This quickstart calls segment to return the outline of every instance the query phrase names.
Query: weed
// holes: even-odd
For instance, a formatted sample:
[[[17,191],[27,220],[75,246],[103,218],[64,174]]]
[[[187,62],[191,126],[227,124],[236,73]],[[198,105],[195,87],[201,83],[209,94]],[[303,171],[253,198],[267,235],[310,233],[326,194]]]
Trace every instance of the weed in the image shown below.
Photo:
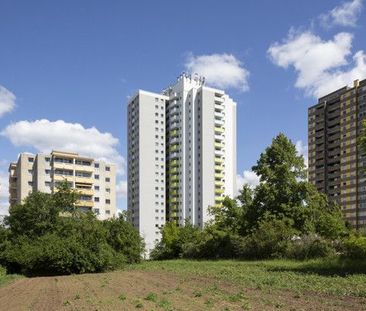
[[[157,294],[155,293],[150,292],[145,298],[145,300],[150,301],[156,302],[157,300]]]
[[[198,298],[196,297],[202,297],[202,292],[200,291],[194,291],[193,293],[194,297]]]
[[[118,298],[120,298],[118,299],[122,301],[126,300],[126,295],[123,293],[121,293]]]

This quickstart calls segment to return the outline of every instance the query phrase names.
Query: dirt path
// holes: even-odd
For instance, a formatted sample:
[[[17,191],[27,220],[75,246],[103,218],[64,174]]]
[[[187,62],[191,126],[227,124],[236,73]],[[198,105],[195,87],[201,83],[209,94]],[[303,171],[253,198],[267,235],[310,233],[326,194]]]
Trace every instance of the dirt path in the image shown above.
[[[286,291],[267,291],[256,289],[249,289],[207,278],[197,277],[181,276],[165,272],[164,273],[143,271],[119,271],[109,273],[54,277],[44,277],[20,279],[0,288],[0,311],[25,310],[45,311],[62,310],[150,310],[176,311],[215,310],[229,311],[240,310],[361,310],[366,310],[366,300],[361,298],[325,296],[312,293],[307,295]]]

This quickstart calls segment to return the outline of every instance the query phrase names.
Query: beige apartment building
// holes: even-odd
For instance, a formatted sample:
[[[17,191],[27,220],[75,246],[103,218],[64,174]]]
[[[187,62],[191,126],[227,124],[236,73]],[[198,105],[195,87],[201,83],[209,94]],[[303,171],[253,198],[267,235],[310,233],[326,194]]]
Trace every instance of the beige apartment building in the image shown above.
[[[52,193],[60,182],[67,180],[72,188],[78,190],[81,194],[80,199],[77,205],[80,209],[85,211],[92,210],[100,220],[108,219],[116,215],[117,211],[116,206],[116,168],[114,164],[110,164],[74,153],[53,150],[51,154],[35,154],[23,153],[19,155],[18,161],[10,164],[9,169],[9,200],[10,206],[20,203],[33,191],[38,191],[46,193]]]

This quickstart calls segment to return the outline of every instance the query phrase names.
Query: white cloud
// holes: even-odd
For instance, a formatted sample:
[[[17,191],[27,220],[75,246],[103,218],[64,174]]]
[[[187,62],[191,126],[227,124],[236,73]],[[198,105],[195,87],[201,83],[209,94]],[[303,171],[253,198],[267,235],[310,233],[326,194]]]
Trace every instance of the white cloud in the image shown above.
[[[195,56],[192,54],[186,59],[185,67],[188,72],[192,74],[198,74],[205,77],[208,85],[224,89],[231,88],[238,89],[241,91],[245,91],[249,90],[248,77],[249,79],[249,72],[243,65],[241,61],[231,54],[215,54]]]
[[[353,35],[349,33],[339,33],[332,39],[327,42],[311,32],[296,33],[290,31],[289,36],[281,43],[277,42],[271,45],[267,51],[273,63],[284,68],[293,67],[298,74],[295,87],[305,90],[306,94],[319,97],[351,83],[357,79],[363,79],[366,75],[366,56],[362,50],[354,54],[352,63],[348,58],[351,54],[352,43]]]
[[[15,107],[16,96],[10,91],[4,87],[0,85],[0,117],[1,117],[5,114],[11,112]]]
[[[295,144],[297,153],[300,155],[302,155],[304,158],[305,164],[307,168],[308,165],[308,146],[305,144],[300,140],[298,140]]]
[[[354,1],[345,2],[339,6],[335,7],[335,8],[325,14],[320,15],[320,21],[323,26],[328,28],[334,26],[346,26],[355,27],[356,25],[362,9],[362,0],[352,0]]]
[[[117,183],[116,188],[116,192],[118,197],[125,198],[127,197],[127,181],[125,180],[121,180]]]
[[[84,128],[81,124],[75,123],[68,123],[62,120],[52,121],[43,119],[34,121],[21,121],[11,124],[4,129],[1,134],[9,139],[13,145],[20,147],[34,147],[37,151],[47,153],[53,150],[58,150],[75,152],[117,164],[117,170],[120,174],[124,174],[125,165],[125,161],[118,151],[117,148],[119,140],[109,133],[103,133],[94,127],[88,128]]]
[[[238,195],[240,190],[241,190],[244,185],[247,184],[251,187],[253,188],[259,184],[260,179],[253,171],[249,170],[244,170],[242,175],[237,175],[236,182],[237,186],[237,190],[236,195]]]

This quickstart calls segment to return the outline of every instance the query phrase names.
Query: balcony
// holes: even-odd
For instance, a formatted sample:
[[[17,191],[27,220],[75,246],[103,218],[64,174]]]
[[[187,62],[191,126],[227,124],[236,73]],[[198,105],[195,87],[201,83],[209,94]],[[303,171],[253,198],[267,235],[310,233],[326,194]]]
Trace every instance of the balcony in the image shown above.
[[[75,176],[75,182],[77,183],[92,184],[93,182],[93,178],[91,177],[87,177]]]
[[[220,179],[224,178],[224,174],[220,173],[216,173],[214,174],[215,178],[216,179]]]
[[[169,186],[171,189],[175,189],[178,188],[178,182],[173,182],[169,184]]]
[[[215,118],[219,118],[220,119],[224,118],[224,114],[221,112],[214,112],[214,114]]]
[[[216,197],[215,198],[215,203],[221,203],[224,199],[224,197],[222,196],[218,196]]]
[[[224,156],[224,152],[221,150],[216,150],[215,149],[214,154],[220,156]]]
[[[75,190],[76,190],[82,195],[92,196],[94,195],[94,191],[95,190],[91,189],[75,188]]]
[[[216,146],[214,147],[220,149],[224,148],[224,144],[223,143],[219,143],[215,142],[214,146]]]
[[[215,135],[216,133],[220,134],[224,133],[224,129],[221,127],[215,127],[214,132],[215,130]]]
[[[215,118],[214,121],[215,125],[224,125],[224,121],[223,120],[219,120]]]
[[[224,186],[224,182],[220,181],[215,181],[215,186]]]
[[[58,162],[54,161],[53,163],[53,167],[54,169],[58,169],[73,170],[74,168],[74,164],[72,163],[68,163]]]
[[[216,195],[220,195],[224,193],[224,189],[215,189],[215,193]]]
[[[177,151],[178,151],[179,147],[177,144],[174,144],[169,147],[169,152],[171,153]]]
[[[215,140],[221,141],[224,140],[225,137],[222,135],[216,135],[214,136]]]
[[[169,135],[171,137],[177,137],[178,135],[178,130],[174,130],[170,132]]]
[[[94,207],[94,203],[93,201],[89,201],[79,200],[76,204],[76,206],[81,207],[90,207],[90,208]]]
[[[56,174],[58,175],[55,174],[53,179],[55,180],[53,181],[62,181],[66,180],[72,182],[74,180],[74,176],[70,175],[60,175]]]
[[[215,157],[215,164],[220,164],[224,163],[224,160],[223,159],[219,157]]]
[[[224,170],[224,167],[221,165],[215,165],[215,171],[220,171],[220,172]]]
[[[174,167],[178,166],[178,161],[177,160],[173,160],[169,162],[168,167]]]

